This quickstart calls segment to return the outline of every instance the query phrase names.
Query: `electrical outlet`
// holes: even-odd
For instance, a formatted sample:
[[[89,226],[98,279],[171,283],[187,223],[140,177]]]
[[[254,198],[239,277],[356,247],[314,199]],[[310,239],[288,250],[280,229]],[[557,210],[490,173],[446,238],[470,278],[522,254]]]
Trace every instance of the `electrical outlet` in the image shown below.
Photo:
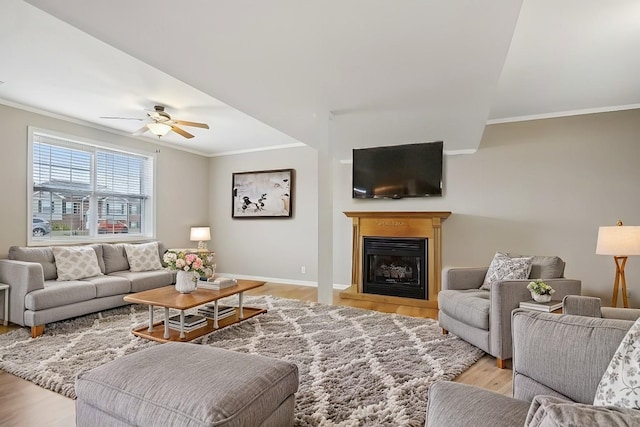
[[[306,274],[306,266],[302,265],[304,266],[301,266],[300,270],[301,272],[301,274]]]

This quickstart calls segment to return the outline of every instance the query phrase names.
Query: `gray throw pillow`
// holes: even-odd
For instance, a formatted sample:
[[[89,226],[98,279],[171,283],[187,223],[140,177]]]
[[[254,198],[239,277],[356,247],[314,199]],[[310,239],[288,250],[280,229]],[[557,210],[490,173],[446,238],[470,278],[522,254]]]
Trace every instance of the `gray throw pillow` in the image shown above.
[[[502,280],[510,280],[527,279],[529,276],[532,264],[533,257],[527,257],[513,258],[505,253],[497,252],[494,257],[489,267],[482,285],[479,289],[490,290],[491,288],[491,283]]]
[[[599,426],[624,427],[640,425],[640,411],[629,409],[610,407],[598,407],[590,405],[571,402],[557,397],[543,395],[539,395],[534,397],[528,412],[524,427],[554,427],[577,426]]]
[[[563,277],[565,264],[561,258],[557,256],[533,256],[532,267],[529,276],[532,279],[550,279],[561,278]],[[509,253],[507,255],[513,258],[520,257],[526,257],[529,255],[524,255]]]
[[[8,259],[29,262],[36,262],[42,265],[45,280],[55,280],[57,277],[57,270],[53,253],[50,247],[29,247],[11,246],[9,250]]]
[[[118,244],[103,244],[103,254],[105,266],[105,274],[109,274],[113,272],[129,270],[130,267],[125,253],[124,244],[120,243]]]

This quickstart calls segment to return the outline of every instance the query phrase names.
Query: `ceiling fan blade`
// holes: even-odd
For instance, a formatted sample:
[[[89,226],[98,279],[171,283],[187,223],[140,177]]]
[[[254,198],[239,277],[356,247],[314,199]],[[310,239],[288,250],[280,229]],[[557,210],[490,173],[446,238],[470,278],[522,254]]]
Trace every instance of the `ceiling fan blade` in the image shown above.
[[[173,126],[171,127],[172,131],[173,131],[184,137],[189,139],[194,137],[195,136],[187,132],[182,129],[175,126]]]
[[[200,123],[187,121],[178,120],[174,120],[175,123],[186,126],[197,127],[202,128],[209,129],[209,127],[208,125],[204,123]]]
[[[144,125],[143,127],[139,129],[132,133],[132,135],[141,135],[147,131],[149,130],[147,126],[148,125]]]
[[[103,119],[109,119],[128,120],[132,120],[141,121],[144,119],[140,118],[123,117],[111,116],[103,116],[98,118]]]

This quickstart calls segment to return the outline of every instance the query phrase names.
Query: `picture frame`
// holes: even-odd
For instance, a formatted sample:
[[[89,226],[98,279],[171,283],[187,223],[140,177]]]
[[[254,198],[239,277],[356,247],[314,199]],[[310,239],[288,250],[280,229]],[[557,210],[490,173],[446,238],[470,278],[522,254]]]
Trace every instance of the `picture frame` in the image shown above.
[[[293,211],[293,191],[294,169],[280,169],[276,170],[254,171],[232,173],[232,218],[236,219],[259,218],[291,218]]]

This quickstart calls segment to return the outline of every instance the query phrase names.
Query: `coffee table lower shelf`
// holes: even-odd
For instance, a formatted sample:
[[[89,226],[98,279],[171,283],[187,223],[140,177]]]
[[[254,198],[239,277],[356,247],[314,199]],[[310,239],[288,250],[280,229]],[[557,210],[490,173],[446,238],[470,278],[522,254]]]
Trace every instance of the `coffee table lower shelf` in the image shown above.
[[[155,322],[150,332],[148,325],[142,326],[136,329],[132,330],[133,334],[142,338],[148,339],[160,342],[187,342],[230,325],[241,322],[268,311],[264,309],[244,306],[243,309],[243,318],[239,320],[237,307],[235,315],[218,320],[218,328],[213,327],[214,320],[208,317],[206,326],[190,332],[185,332],[185,337],[180,339],[180,331],[169,328],[169,338],[164,338],[164,321]]]

